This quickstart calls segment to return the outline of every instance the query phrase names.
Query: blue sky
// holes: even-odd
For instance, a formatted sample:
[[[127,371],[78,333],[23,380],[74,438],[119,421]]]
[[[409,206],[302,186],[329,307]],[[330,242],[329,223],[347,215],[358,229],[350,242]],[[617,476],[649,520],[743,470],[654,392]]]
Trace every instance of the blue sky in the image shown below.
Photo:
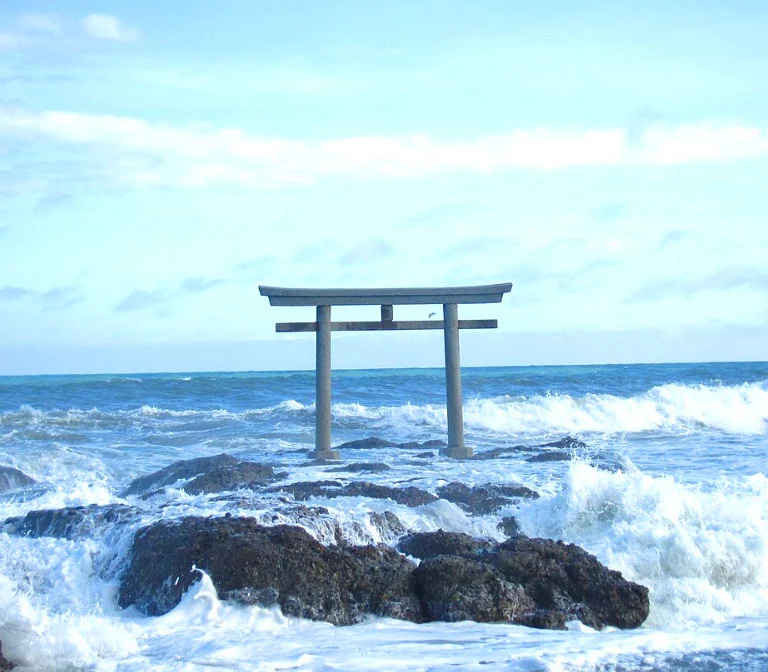
[[[274,321],[312,320],[312,309],[270,308],[256,286],[441,286],[512,281],[515,287],[501,305],[461,308],[461,317],[498,317],[499,331],[462,334],[462,362],[469,365],[768,359],[768,5],[762,2],[356,2],[38,2],[6,0],[0,6],[0,374],[235,369],[312,368],[312,337],[276,335]],[[339,335],[334,337],[334,365],[341,367],[442,364],[441,333]],[[338,309],[334,317],[372,319],[377,309]],[[396,317],[425,319],[431,307],[396,310]]]

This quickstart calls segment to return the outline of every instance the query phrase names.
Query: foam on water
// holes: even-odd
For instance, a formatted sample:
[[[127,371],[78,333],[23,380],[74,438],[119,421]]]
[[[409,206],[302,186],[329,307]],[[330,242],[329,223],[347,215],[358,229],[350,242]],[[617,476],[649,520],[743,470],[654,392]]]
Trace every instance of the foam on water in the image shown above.
[[[609,473],[577,460],[570,467],[561,492],[553,497],[533,502],[519,514],[525,532],[532,535],[563,539],[580,545],[594,553],[610,567],[620,570],[628,577],[650,588],[652,607],[649,623],[658,627],[685,627],[693,623],[712,623],[745,616],[768,618],[768,480],[761,474],[738,480],[721,480],[710,489],[681,484],[671,477],[652,477],[636,469]]]

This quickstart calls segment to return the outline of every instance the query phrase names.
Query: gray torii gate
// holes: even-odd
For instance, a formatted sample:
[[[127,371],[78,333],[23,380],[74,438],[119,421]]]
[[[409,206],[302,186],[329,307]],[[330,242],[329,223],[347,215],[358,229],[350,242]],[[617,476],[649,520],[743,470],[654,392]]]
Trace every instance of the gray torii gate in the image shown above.
[[[464,287],[352,289],[314,289],[259,286],[260,295],[268,297],[271,306],[316,306],[316,322],[276,323],[276,332],[316,332],[316,433],[314,458],[319,459],[340,459],[339,451],[331,449],[331,331],[363,331],[444,329],[447,406],[448,446],[440,453],[455,458],[468,458],[473,456],[473,449],[464,445],[459,342],[459,329],[477,329],[498,328],[497,320],[458,320],[458,304],[501,302],[504,294],[511,290],[512,283]],[[331,322],[331,305],[381,305],[381,321]],[[443,304],[443,320],[409,321],[395,321],[393,317],[393,305]]]

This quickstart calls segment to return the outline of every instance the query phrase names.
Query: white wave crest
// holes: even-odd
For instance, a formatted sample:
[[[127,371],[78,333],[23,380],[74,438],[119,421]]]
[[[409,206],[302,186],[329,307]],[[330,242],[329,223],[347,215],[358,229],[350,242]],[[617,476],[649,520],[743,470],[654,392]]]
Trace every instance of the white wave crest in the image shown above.
[[[576,460],[571,466],[562,491],[556,496],[531,503],[519,517],[527,534],[561,539],[578,544],[594,553],[610,567],[623,572],[626,577],[649,587],[652,606],[650,623],[659,626],[681,626],[693,622],[721,622],[729,618],[744,616],[768,617],[768,479],[760,474],[738,481],[722,481],[711,491],[686,486],[669,477],[651,477],[634,468],[624,472],[608,473]]]
[[[504,396],[487,399],[468,399],[464,405],[464,420],[467,428],[509,434],[565,433],[636,433],[655,430],[684,431],[707,429],[736,434],[759,435],[768,433],[768,385],[764,383],[751,383],[738,386],[716,386],[669,384],[656,387],[642,394],[627,398],[606,394],[588,394],[582,397],[575,397],[565,394],[537,395],[529,398]],[[426,404],[422,406],[409,403],[400,406],[369,407],[359,404],[333,404],[333,417],[346,420],[355,418],[369,420],[379,425],[399,427],[432,426],[443,429],[446,424],[446,406]]]

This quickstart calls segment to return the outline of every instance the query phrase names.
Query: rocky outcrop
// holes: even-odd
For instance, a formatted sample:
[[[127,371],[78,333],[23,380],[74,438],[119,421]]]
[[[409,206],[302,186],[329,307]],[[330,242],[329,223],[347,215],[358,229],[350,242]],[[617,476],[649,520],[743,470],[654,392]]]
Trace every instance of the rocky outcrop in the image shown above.
[[[285,614],[342,625],[360,622],[368,613],[413,621],[422,621],[421,605],[412,588],[412,563],[387,546],[341,547],[323,547],[302,528],[289,526],[263,527],[251,519],[230,517],[217,519],[187,518],[173,522],[160,522],[137,532],[132,547],[129,567],[120,585],[118,600],[119,606],[135,605],[147,614],[156,615],[166,613],[178,603],[183,593],[198,576],[190,569],[195,566],[209,573],[221,598],[246,604],[279,605]]]
[[[15,468],[7,466],[0,466],[0,492],[14,490],[26,487],[35,483],[36,481],[19,470]]]
[[[376,472],[387,471],[391,469],[389,464],[377,462],[365,462],[361,463],[355,463],[344,465],[329,469],[326,471],[333,472],[345,472],[349,473],[370,472]]]
[[[441,532],[408,535],[398,548],[423,560],[415,574],[416,589],[421,599],[429,602],[430,619],[453,620],[459,617],[483,622],[495,620],[499,613],[514,613],[505,620],[535,627],[564,628],[567,621],[576,619],[589,626],[599,628],[609,625],[621,628],[639,627],[649,614],[648,589],[625,579],[618,572],[608,569],[593,556],[576,545],[518,535],[500,544],[482,545],[467,535]],[[473,575],[480,582],[476,602],[466,598],[473,590],[467,583]],[[452,594],[463,607],[458,611],[451,604]],[[516,604],[519,611],[508,612]]]
[[[136,479],[121,493],[122,498],[133,495],[150,495],[155,492],[183,481],[188,481],[181,487],[190,494],[198,494],[227,491],[242,487],[256,488],[282,477],[285,474],[275,474],[273,467],[239,459],[227,454],[221,454],[214,456],[190,459],[176,462],[156,472]]]
[[[571,454],[563,451],[552,451],[537,454],[526,459],[525,461],[531,463],[551,462],[558,461],[566,461],[571,460],[572,456]]]
[[[488,484],[471,487],[458,482],[452,482],[437,489],[437,495],[441,498],[453,502],[469,513],[480,515],[492,513],[504,506],[513,503],[522,498],[531,499],[539,497],[538,493],[522,485],[498,484]]]
[[[367,438],[349,441],[336,446],[334,450],[359,449],[372,449],[393,447],[405,449],[415,449],[440,448],[448,446],[443,440],[429,440],[422,442],[418,442],[414,441],[397,443],[378,437],[367,437]]]
[[[21,535],[33,537],[52,537],[74,539],[90,536],[94,529],[105,524],[116,524],[128,521],[136,516],[138,512],[136,508],[120,504],[104,505],[94,505],[71,507],[57,509],[32,511],[23,516],[5,519],[2,530],[10,534]]]
[[[382,540],[389,542],[399,538],[407,532],[407,528],[405,526],[396,514],[390,511],[379,512],[372,512],[368,514],[371,525],[377,530]]]
[[[322,481],[296,482],[269,489],[274,492],[289,492],[298,500],[305,500],[311,497],[321,497],[330,498],[360,496],[376,499],[388,499],[400,504],[411,507],[423,505],[437,500],[436,496],[428,492],[412,486],[398,488],[361,481],[356,481],[346,484],[336,480],[320,480]]]
[[[388,546],[322,546],[302,528],[284,525],[265,528],[252,519],[231,517],[217,518],[187,518],[172,522],[160,522],[136,532],[130,554],[130,564],[119,586],[118,603],[123,607],[134,605],[149,615],[160,615],[172,609],[197,576],[193,566],[209,573],[221,599],[268,606],[278,604],[287,615],[326,621],[339,625],[359,622],[369,613],[417,622],[471,620],[482,622],[511,622],[535,627],[562,628],[573,618],[595,628],[610,625],[621,628],[639,627],[648,615],[648,590],[608,569],[580,547],[559,542],[518,536],[499,544],[457,533],[438,532],[407,535],[398,546],[403,553],[421,559],[418,567]]]

